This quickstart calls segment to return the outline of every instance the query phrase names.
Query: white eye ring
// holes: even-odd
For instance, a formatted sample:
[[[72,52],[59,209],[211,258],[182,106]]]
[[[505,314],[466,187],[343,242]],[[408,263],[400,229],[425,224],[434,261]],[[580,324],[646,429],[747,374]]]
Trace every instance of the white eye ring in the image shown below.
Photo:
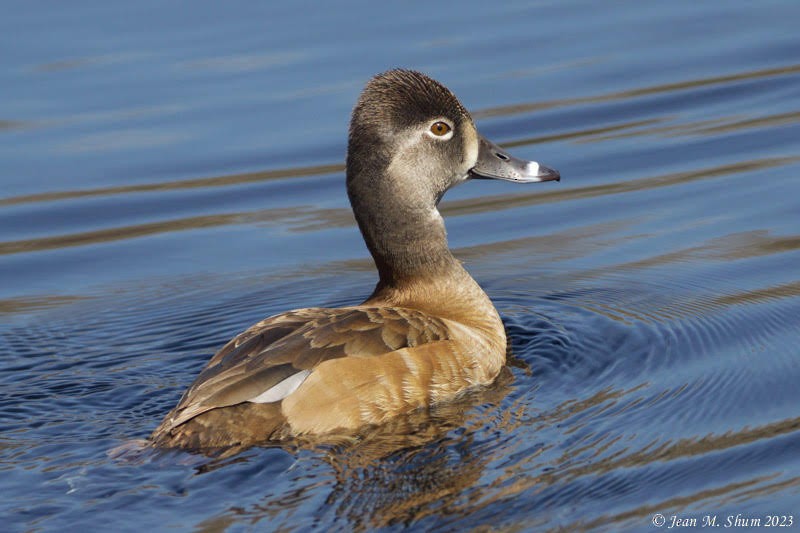
[[[437,118],[431,122],[427,125],[425,130],[425,134],[434,139],[438,141],[445,141],[449,140],[453,137],[454,131],[454,127],[452,123],[448,120],[443,118]],[[445,134],[441,135],[437,135],[431,131],[432,126],[439,122],[443,123],[450,129]]]

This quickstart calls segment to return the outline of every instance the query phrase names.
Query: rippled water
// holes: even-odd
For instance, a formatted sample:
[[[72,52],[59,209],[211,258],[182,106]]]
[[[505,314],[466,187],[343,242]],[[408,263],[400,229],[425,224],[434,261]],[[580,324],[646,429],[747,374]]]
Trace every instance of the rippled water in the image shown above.
[[[155,3],[14,4],[0,19],[0,87],[0,462],[3,524],[14,530],[319,530],[411,526],[430,529],[580,530],[654,530],[653,514],[682,518],[791,515],[800,523],[800,124],[800,8],[796,2],[543,2],[462,3],[457,10],[437,4],[309,6]],[[181,453],[119,452],[150,433],[215,350],[233,335],[264,316],[300,306],[356,304],[369,293],[376,277],[347,205],[342,166],[349,110],[368,76],[397,65],[421,69],[450,86],[474,114],[482,133],[516,152],[560,169],[563,182],[528,187],[475,181],[450,192],[442,206],[453,247],[504,315],[512,345],[508,368],[493,387],[431,412],[398,420],[353,442],[296,448],[256,448],[222,460]]]

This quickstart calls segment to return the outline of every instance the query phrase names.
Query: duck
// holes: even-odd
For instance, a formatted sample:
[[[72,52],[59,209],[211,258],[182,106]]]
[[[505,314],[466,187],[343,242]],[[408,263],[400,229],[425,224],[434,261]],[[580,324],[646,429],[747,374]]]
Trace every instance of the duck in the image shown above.
[[[437,206],[447,190],[472,179],[495,179],[521,183],[559,181],[559,172],[538,162],[519,159],[480,135],[469,113],[449,89],[421,72],[395,68],[372,77],[365,86],[354,107],[350,123],[346,161],[346,189],[355,219],[377,270],[378,281],[370,296],[362,304],[336,308],[317,307],[292,310],[261,320],[232,339],[215,354],[149,438],[156,447],[207,450],[345,433],[385,423],[396,417],[454,400],[469,390],[490,385],[505,365],[507,340],[503,322],[491,299],[448,248],[446,228]]]

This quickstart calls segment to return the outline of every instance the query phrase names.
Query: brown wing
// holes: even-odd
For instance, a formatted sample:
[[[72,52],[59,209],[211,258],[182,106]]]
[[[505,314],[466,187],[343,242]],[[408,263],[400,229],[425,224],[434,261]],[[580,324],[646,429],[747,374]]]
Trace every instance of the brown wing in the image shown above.
[[[334,309],[314,308],[288,312],[261,321],[233,339],[214,356],[158,430],[169,430],[209,410],[244,403],[273,387],[288,377],[305,370],[310,371],[324,361],[344,357],[366,357],[384,354],[401,348],[418,346],[435,341],[448,339],[448,328],[443,321],[416,310],[400,308],[351,307]]]

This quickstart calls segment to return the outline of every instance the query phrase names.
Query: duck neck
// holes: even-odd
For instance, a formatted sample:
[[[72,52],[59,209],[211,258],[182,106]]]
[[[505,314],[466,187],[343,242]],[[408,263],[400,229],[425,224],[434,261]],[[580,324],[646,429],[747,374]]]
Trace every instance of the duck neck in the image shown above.
[[[378,288],[391,287],[399,288],[410,283],[417,283],[433,278],[445,278],[462,273],[466,273],[460,263],[449,250],[444,222],[434,204],[429,209],[398,205],[387,205],[382,203],[356,207],[357,201],[353,201],[358,223],[366,244],[373,258],[379,274]]]
[[[379,273],[379,280],[373,292],[364,304],[402,307],[420,310],[434,316],[453,320],[485,332],[492,339],[505,339],[501,320],[489,297],[448,249],[443,220],[435,208],[433,214],[413,214],[383,221],[384,232],[376,231],[381,225],[365,227],[366,222],[359,222]]]
[[[364,303],[371,305],[388,305],[413,308],[492,331],[492,335],[502,336],[502,323],[493,305],[486,294],[449,250],[444,222],[436,206],[435,193],[429,202],[420,202],[419,191],[414,196],[406,191],[389,190],[379,182],[372,182],[369,195],[358,194],[359,190],[349,187],[349,194],[356,220],[379,273],[379,280],[373,293]],[[399,182],[390,180],[382,180],[382,184]]]

